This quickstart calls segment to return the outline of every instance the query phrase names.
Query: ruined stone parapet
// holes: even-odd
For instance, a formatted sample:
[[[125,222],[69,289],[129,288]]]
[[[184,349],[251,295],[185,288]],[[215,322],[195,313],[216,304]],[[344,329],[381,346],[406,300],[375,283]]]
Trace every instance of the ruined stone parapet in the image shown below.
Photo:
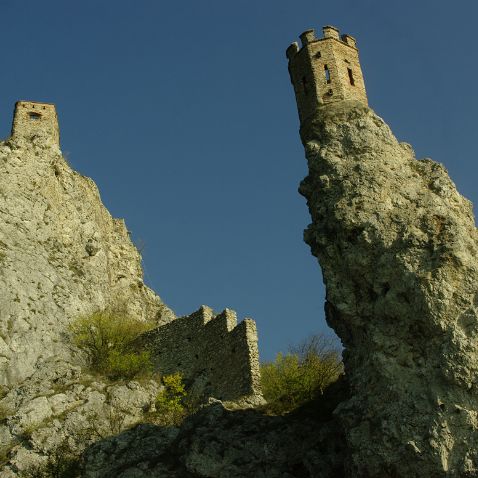
[[[12,137],[23,137],[27,139],[31,139],[38,135],[50,137],[59,147],[60,141],[60,137],[58,121],[55,105],[48,103],[43,103],[28,101],[19,101],[15,104],[14,117],[12,127]]]
[[[296,41],[287,48],[286,54],[289,61],[289,72],[295,93],[301,125],[318,111],[319,107],[329,103],[346,100],[357,100],[366,105],[368,104],[366,92],[355,39],[349,35],[345,34],[341,36],[336,28],[331,26],[324,26],[323,31],[323,38],[317,39],[313,30],[308,30],[300,35],[302,45],[301,49]]]
[[[260,376],[256,326],[254,320],[246,319],[237,325],[236,313],[228,309],[215,316],[212,309],[203,305],[198,311],[155,329],[143,335],[140,340],[151,352],[155,368],[162,374],[180,372],[188,383],[201,395],[210,396],[222,400],[233,401],[246,397],[252,400],[261,398]]]

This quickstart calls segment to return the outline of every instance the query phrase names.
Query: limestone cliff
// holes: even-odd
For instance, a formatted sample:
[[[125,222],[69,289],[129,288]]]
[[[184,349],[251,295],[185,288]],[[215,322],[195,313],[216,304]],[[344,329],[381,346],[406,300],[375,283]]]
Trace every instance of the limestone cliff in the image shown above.
[[[259,361],[255,323],[248,319],[237,325],[235,313],[227,308],[221,315],[204,306],[196,313],[179,319],[143,281],[140,255],[131,241],[123,220],[113,219],[102,204],[95,183],[70,169],[59,148],[59,130],[55,105],[21,100],[16,105],[11,138],[0,143],[0,285],[2,292],[0,296],[0,478],[50,477],[52,467],[72,465],[71,476],[106,476],[119,476],[116,465],[101,453],[103,444],[110,448],[109,456],[116,444],[129,440],[131,476],[137,476],[138,457],[144,458],[144,466],[157,459],[157,453],[143,443],[150,441],[150,431],[154,431],[153,443],[164,445],[159,455],[176,454],[176,462],[166,465],[172,476],[184,476],[181,461],[184,451],[173,443],[179,432],[178,428],[153,426],[158,419],[155,406],[158,394],[163,388],[158,375],[180,372],[197,407],[211,397],[227,399],[238,409],[262,403],[259,379]],[[100,310],[116,311],[141,321],[147,320],[158,326],[148,332],[148,350],[152,355],[154,372],[134,380],[106,377],[89,369],[84,355],[73,343],[69,326],[75,319]],[[204,446],[216,428],[211,428],[188,438]],[[139,336],[135,346],[144,350],[147,336]],[[211,449],[214,458],[204,461],[217,468],[217,458]],[[204,412],[206,422],[218,412]],[[81,460],[87,467],[80,471]],[[132,432],[124,432],[139,424]],[[122,468],[129,469],[123,459]]]
[[[122,307],[140,320],[151,319],[161,324],[175,317],[154,292],[144,285],[140,255],[130,239],[123,220],[113,219],[101,202],[98,191],[93,181],[73,171],[63,157],[56,141],[49,132],[36,131],[32,137],[16,134],[0,145],[0,287],[2,292],[0,296],[0,384],[11,386],[29,376],[51,357],[69,359],[74,351],[70,347],[65,335],[69,322],[80,315],[109,307]]]
[[[343,341],[346,376],[350,385],[350,397],[335,410],[345,432],[349,457],[346,462],[346,477],[473,477],[478,475],[478,309],[478,272],[477,261],[478,239],[471,203],[459,195],[443,166],[428,159],[417,160],[409,144],[398,142],[382,119],[359,101],[342,101],[322,107],[302,125],[301,135],[306,150],[309,172],[299,190],[307,199],[312,221],[305,233],[305,239],[321,266],[326,287],[326,319]]]

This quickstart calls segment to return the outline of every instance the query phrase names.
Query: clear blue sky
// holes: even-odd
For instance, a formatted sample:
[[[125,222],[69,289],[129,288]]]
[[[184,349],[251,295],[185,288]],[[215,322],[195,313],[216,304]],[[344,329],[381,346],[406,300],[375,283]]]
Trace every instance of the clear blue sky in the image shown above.
[[[0,137],[8,137],[14,103],[20,99],[54,102],[59,112],[62,148],[74,168],[95,180],[106,205],[115,217],[124,217],[143,253],[146,281],[180,316],[191,312],[204,303],[219,311],[226,306],[257,320],[262,358],[266,360],[312,332],[326,330],[323,309],[324,293],[320,269],[301,238],[309,219],[306,203],[296,190],[307,169],[298,134],[298,119],[284,51],[306,29],[332,24],[357,38],[370,104],[390,125],[400,140],[412,143],[419,157],[428,156],[445,164],[463,195],[476,202],[477,161],[476,154],[477,83],[476,30],[478,3],[470,1],[422,1],[344,0],[337,2],[266,0],[229,1],[91,0],[1,0]]]

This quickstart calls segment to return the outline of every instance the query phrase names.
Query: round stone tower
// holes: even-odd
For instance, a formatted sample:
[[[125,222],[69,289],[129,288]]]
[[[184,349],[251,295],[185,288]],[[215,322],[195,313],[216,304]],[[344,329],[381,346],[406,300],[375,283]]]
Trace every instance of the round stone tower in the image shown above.
[[[286,54],[289,61],[289,73],[294,88],[301,125],[310,116],[314,114],[319,106],[332,102],[347,100],[357,100],[368,106],[367,97],[355,39],[347,34],[340,36],[338,29],[332,26],[324,26],[323,31],[323,38],[317,39],[313,30],[308,30],[300,35],[301,49],[296,41],[287,48]]]

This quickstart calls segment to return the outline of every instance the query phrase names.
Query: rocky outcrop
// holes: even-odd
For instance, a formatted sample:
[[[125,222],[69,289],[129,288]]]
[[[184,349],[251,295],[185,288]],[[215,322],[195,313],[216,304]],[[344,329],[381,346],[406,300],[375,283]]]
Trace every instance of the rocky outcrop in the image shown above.
[[[77,353],[70,345],[67,336],[68,324],[80,315],[107,308],[121,308],[140,320],[150,319],[159,324],[168,323],[175,316],[144,283],[140,255],[130,239],[123,220],[113,219],[101,202],[98,191],[93,181],[73,171],[62,156],[54,137],[47,132],[38,131],[30,138],[19,134],[0,144],[0,290],[0,385],[13,386],[28,377],[52,357],[68,360]]]
[[[301,133],[310,170],[299,190],[307,199],[312,219],[304,238],[320,261],[327,290],[326,317],[343,342],[346,378],[333,386],[318,402],[286,417],[270,417],[259,411],[213,400],[179,427],[161,427],[149,422],[160,386],[156,380],[109,382],[80,370],[79,354],[68,338],[68,326],[74,318],[100,309],[121,309],[139,320],[152,319],[159,325],[168,324],[175,316],[143,282],[139,255],[122,221],[113,219],[102,205],[94,183],[71,170],[61,155],[55,136],[29,130],[0,144],[0,287],[0,478],[30,476],[28,469],[37,469],[67,447],[84,477],[182,477],[237,478],[249,476],[268,478],[353,478],[474,477],[478,475],[478,299],[477,236],[471,204],[457,193],[443,166],[428,159],[416,160],[411,146],[397,141],[387,125],[361,101],[336,101],[320,107],[302,122]],[[191,353],[186,319],[171,328],[171,343],[179,327],[191,370],[197,353]],[[160,328],[152,334],[161,343]]]
[[[59,148],[59,131],[54,105],[31,102],[17,102],[12,137],[0,144],[0,285],[2,292],[0,296],[0,478],[52,476],[52,468],[71,464],[76,473],[82,453],[86,453],[88,468],[94,476],[117,476],[117,464],[96,453],[106,443],[110,450],[113,444],[126,442],[131,452],[117,461],[134,474],[139,457],[145,457],[145,463],[164,455],[177,437],[190,432],[156,426],[162,419],[155,406],[160,390],[159,374],[182,372],[190,400],[194,396],[195,406],[213,396],[235,401],[227,406],[243,408],[263,403],[259,381],[259,364],[255,323],[250,319],[236,325],[233,311],[216,314],[205,306],[201,314],[178,318],[143,281],[140,255],[130,238],[123,220],[114,219],[102,204],[94,182],[70,169]],[[87,370],[84,354],[74,345],[70,326],[76,319],[99,311],[111,312],[110,317],[128,316],[154,327],[147,336],[139,337],[135,344],[140,350],[148,337],[154,372],[136,380],[112,380]],[[207,446],[215,427],[200,432],[195,446]],[[183,466],[169,458],[163,467],[182,477]],[[201,415],[205,423],[217,414],[213,406]],[[210,469],[217,469],[219,457],[214,456]],[[147,442],[164,448],[152,452]]]
[[[28,135],[18,133],[0,144],[0,287],[2,292],[0,296],[0,477],[23,476],[30,467],[39,467],[60,445],[67,448],[69,453],[78,454],[93,441],[120,431],[144,419],[155,400],[160,386],[155,380],[144,383],[112,383],[82,372],[83,357],[70,340],[69,324],[78,317],[98,310],[109,309],[124,312],[140,321],[148,320],[159,325],[170,322],[175,316],[154,292],[144,285],[140,255],[131,241],[123,220],[113,219],[101,202],[98,191],[93,181],[73,171],[63,157],[58,147],[57,137],[47,128]]]
[[[0,401],[0,478],[26,478],[34,476],[50,476],[50,474],[41,474],[49,460],[57,460],[63,462],[68,458],[76,462],[79,455],[93,443],[118,434],[140,422],[150,421],[156,397],[161,387],[156,380],[150,380],[119,382],[109,382],[82,372],[81,368],[65,361],[53,359],[45,363],[31,376],[9,392]]]
[[[213,402],[186,420],[180,429],[159,427],[148,424],[140,425],[119,435],[97,442],[86,451],[81,467],[83,478],[156,478],[242,478],[252,476],[256,478],[343,478],[344,443],[340,428],[331,417],[330,406],[335,400],[327,395],[327,401],[318,402],[287,416],[268,416],[256,410],[227,410],[220,401]]]
[[[444,167],[428,159],[417,160],[409,144],[398,142],[384,121],[363,104],[351,100],[327,105],[302,124],[301,132],[310,172],[299,188],[307,200],[313,223],[305,230],[305,239],[321,266],[326,287],[326,319],[343,341],[345,369],[352,395],[334,410],[345,432],[348,452],[345,477],[474,477],[478,475],[478,275],[477,260],[478,240],[471,203],[458,194]]]

